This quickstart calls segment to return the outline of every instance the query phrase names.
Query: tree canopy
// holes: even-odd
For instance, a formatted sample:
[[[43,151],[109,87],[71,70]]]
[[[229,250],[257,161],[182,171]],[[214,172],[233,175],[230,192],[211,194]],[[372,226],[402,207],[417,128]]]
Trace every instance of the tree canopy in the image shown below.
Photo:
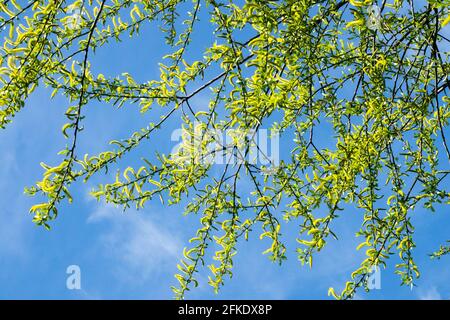
[[[448,183],[450,152],[445,133],[449,123],[449,39],[443,31],[450,20],[450,0],[409,1],[263,0],[71,0],[3,0],[0,4],[0,26],[3,44],[0,49],[0,127],[5,130],[18,112],[26,112],[26,100],[40,86],[50,87],[53,95],[64,95],[71,102],[64,111],[67,121],[61,130],[68,142],[61,150],[59,163],[43,164],[43,178],[25,191],[39,200],[30,210],[35,224],[49,228],[63,202],[72,202],[71,187],[77,181],[85,182],[116,164],[122,167],[115,180],[100,185],[90,193],[96,198],[119,206],[142,208],[151,200],[172,204],[188,200],[184,213],[198,215],[202,226],[193,237],[179,265],[178,286],[173,288],[176,298],[184,298],[187,290],[197,285],[196,275],[210,254],[215,260],[210,265],[209,283],[217,292],[231,272],[237,244],[254,232],[270,242],[265,252],[273,262],[282,263],[287,255],[283,234],[284,220],[298,225],[298,259],[303,264],[313,265],[313,257],[325,247],[330,238],[338,238],[332,223],[350,207],[356,208],[362,217],[359,230],[355,230],[366,255],[359,268],[352,273],[342,293],[330,289],[329,294],[341,299],[352,298],[358,288],[368,288],[368,278],[373,266],[385,266],[393,253],[402,260],[395,267],[403,284],[411,285],[420,274],[412,253],[415,246],[412,216],[419,205],[433,211],[436,204],[450,202]],[[91,61],[96,49],[126,37],[135,37],[143,28],[158,28],[172,51],[160,62],[160,77],[141,83],[128,73],[110,77],[93,73]],[[163,112],[160,120],[111,142],[111,148],[99,154],[80,155],[76,146],[83,129],[84,111],[94,101],[119,107],[130,104],[138,105],[142,113]],[[183,123],[182,147],[169,154],[157,154],[156,160],[144,159],[139,167],[130,167],[121,160],[127,153],[138,152],[145,141],[157,141],[156,134],[168,120],[177,117]],[[263,164],[249,161],[252,137],[265,125],[281,135],[291,135],[294,146],[285,152],[289,156],[275,164],[271,160]],[[206,21],[211,26],[211,42],[203,53],[197,56],[191,54],[193,38],[203,36],[206,29],[198,26]],[[217,136],[206,132],[237,131],[233,139],[215,149]],[[192,98],[207,92],[209,99],[208,108],[196,112],[192,106]],[[316,135],[327,126],[331,133],[327,147]],[[449,253],[449,245],[437,243],[434,258]],[[224,155],[226,161],[220,166],[204,159],[218,154]],[[244,180],[253,187],[249,194],[239,186]],[[211,253],[208,249],[214,242],[218,249]]]

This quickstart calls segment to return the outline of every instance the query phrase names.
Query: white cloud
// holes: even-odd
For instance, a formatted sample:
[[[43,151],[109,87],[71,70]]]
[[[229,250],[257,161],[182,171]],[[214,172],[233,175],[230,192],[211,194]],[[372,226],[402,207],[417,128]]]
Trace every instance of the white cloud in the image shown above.
[[[418,291],[418,298],[421,300],[441,300],[442,298],[441,294],[438,291],[436,287],[432,287],[425,290],[422,289]]]
[[[146,213],[129,210],[125,213],[111,205],[105,204],[99,204],[97,208],[88,218],[89,223],[106,223],[110,224],[106,232],[99,237],[98,249],[105,255],[120,262],[115,267],[123,281],[142,281],[154,276],[175,265],[179,258],[181,251],[181,241],[162,223],[155,221],[156,217],[147,212]]]

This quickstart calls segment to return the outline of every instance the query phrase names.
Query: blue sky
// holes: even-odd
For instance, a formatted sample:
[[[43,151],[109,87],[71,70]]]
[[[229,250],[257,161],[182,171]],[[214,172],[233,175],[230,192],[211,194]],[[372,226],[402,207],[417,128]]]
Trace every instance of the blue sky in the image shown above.
[[[52,225],[52,231],[47,231],[32,224],[28,209],[37,200],[24,196],[23,187],[32,185],[41,178],[40,161],[55,164],[59,159],[56,154],[66,143],[59,131],[65,120],[63,114],[68,102],[60,97],[50,100],[50,91],[40,87],[27,102],[26,107],[0,135],[0,269],[0,298],[48,299],[166,299],[174,297],[169,286],[176,284],[174,276],[183,249],[199,225],[197,217],[183,216],[183,204],[169,207],[154,201],[138,212],[134,210],[123,211],[92,199],[87,193],[97,182],[110,182],[112,173],[92,179],[87,185],[79,183],[73,186],[74,204],[61,204],[59,218]],[[228,281],[217,296],[207,284],[208,269],[200,274],[200,287],[188,294],[187,298],[196,299],[304,299],[327,298],[327,290],[332,285],[339,290],[359,263],[362,255],[354,250],[359,242],[354,236],[361,219],[361,212],[348,207],[334,225],[340,237],[339,241],[331,240],[327,247],[316,257],[313,268],[299,266],[295,251],[296,222],[284,225],[288,247],[288,260],[281,266],[272,263],[262,253],[268,245],[259,240],[256,233],[246,242],[239,244],[239,252],[236,258],[233,278]],[[415,255],[423,274],[414,289],[399,286],[400,280],[391,267],[381,271],[381,289],[369,293],[359,292],[356,299],[450,299],[450,256],[432,262],[427,255],[449,237],[448,207],[440,206],[434,214],[419,208],[414,212],[417,246]],[[93,59],[93,71],[112,76],[127,71],[141,82],[158,76],[158,63],[165,52],[163,41],[157,32],[148,28],[143,30],[139,37],[98,49]],[[119,110],[108,105],[92,102],[86,108],[85,130],[80,135],[79,154],[99,152],[106,149],[108,140],[127,137],[133,130],[159,118],[159,111],[140,114],[137,106],[127,105]],[[126,159],[136,164],[143,155],[149,156],[156,150],[167,152],[176,144],[170,140],[170,133],[181,125],[173,120],[169,126]],[[66,285],[66,268],[72,264],[81,267],[81,290],[67,290]],[[204,26],[197,36],[193,47],[199,50],[211,41],[211,37]],[[208,96],[198,96],[192,104],[199,108],[206,104]],[[324,132],[317,137],[326,141],[328,135]],[[281,147],[281,157],[291,149]]]

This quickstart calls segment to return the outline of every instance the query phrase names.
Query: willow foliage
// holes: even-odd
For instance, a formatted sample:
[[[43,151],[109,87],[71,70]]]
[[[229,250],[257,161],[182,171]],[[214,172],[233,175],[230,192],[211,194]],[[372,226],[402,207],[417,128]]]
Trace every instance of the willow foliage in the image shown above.
[[[357,232],[367,256],[353,273],[342,292],[328,291],[337,298],[351,298],[359,287],[367,288],[367,280],[373,266],[385,266],[391,254],[397,254],[402,262],[394,266],[404,284],[411,285],[420,274],[413,255],[415,244],[411,218],[418,205],[433,209],[436,203],[450,203],[446,180],[449,171],[450,154],[444,130],[449,124],[449,73],[448,40],[442,30],[450,21],[449,0],[418,1],[252,0],[122,0],[34,0],[30,1],[4,0],[0,4],[0,26],[3,42],[0,52],[0,128],[6,128],[16,114],[26,107],[26,100],[38,86],[47,86],[70,101],[65,111],[67,122],[61,129],[69,144],[60,151],[60,163],[43,165],[43,178],[25,192],[42,200],[31,208],[35,223],[48,228],[63,201],[71,201],[70,186],[77,181],[86,181],[114,164],[125,166],[114,181],[100,185],[91,193],[95,197],[120,206],[140,208],[155,197],[174,205],[187,198],[186,214],[198,214],[201,224],[179,266],[179,285],[173,288],[176,298],[183,298],[187,290],[197,285],[196,274],[208,257],[211,243],[216,244],[209,283],[217,291],[232,271],[236,245],[254,231],[271,243],[265,252],[273,261],[281,263],[287,256],[282,236],[284,220],[298,224],[298,260],[312,266],[313,257],[334,237],[333,223],[345,205],[359,209],[363,222]],[[270,174],[263,174],[268,166],[257,165],[246,160],[236,164],[224,163],[218,176],[211,163],[186,158],[182,161],[174,154],[158,155],[157,161],[144,160],[141,167],[133,168],[120,163],[120,159],[154,137],[167,120],[177,116],[183,124],[183,134],[189,138],[198,129],[257,131],[264,123],[283,134],[294,132],[295,147],[290,152],[290,158],[272,167]],[[125,37],[134,37],[141,29],[158,26],[172,52],[160,63],[160,77],[140,84],[129,73],[110,78],[91,72],[91,60],[96,49]],[[77,137],[82,134],[83,112],[93,100],[117,106],[136,104],[144,115],[160,108],[165,114],[158,122],[132,132],[129,137],[111,141],[111,149],[96,155],[80,155],[77,151]],[[202,18],[212,27],[214,42],[199,57],[187,59],[192,37],[202,36],[197,29]],[[322,147],[317,135],[321,123],[330,123],[333,148]],[[191,106],[193,97],[209,91],[210,102],[207,111],[195,112]],[[203,157],[214,138],[204,135],[200,147]],[[242,149],[236,143],[222,147],[226,154],[236,154]],[[238,186],[243,179],[251,184],[253,192],[247,196]],[[435,258],[448,253],[448,244],[436,244]],[[244,147],[244,157],[250,151]]]

